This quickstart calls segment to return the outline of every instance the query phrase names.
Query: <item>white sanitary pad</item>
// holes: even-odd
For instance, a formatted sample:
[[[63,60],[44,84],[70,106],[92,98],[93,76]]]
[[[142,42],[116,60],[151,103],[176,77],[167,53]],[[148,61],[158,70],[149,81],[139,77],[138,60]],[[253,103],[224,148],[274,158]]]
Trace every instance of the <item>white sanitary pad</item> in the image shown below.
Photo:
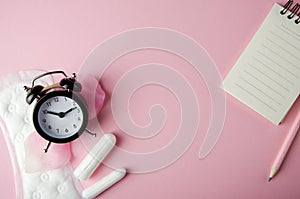
[[[16,198],[33,199],[64,199],[69,198],[74,199],[81,198],[79,193],[80,193],[82,189],[78,181],[72,177],[72,169],[70,164],[58,169],[43,171],[37,171],[33,173],[27,173],[25,169],[28,161],[26,163],[25,144],[26,138],[32,133],[36,133],[32,121],[32,110],[34,106],[33,104],[29,106],[25,101],[26,93],[23,89],[23,85],[31,85],[31,80],[38,75],[41,74],[41,71],[23,71],[0,78],[0,114],[1,128],[7,143],[12,161],[14,171],[16,188]],[[43,78],[43,82],[38,82],[41,84],[51,84],[53,79],[47,78]]]

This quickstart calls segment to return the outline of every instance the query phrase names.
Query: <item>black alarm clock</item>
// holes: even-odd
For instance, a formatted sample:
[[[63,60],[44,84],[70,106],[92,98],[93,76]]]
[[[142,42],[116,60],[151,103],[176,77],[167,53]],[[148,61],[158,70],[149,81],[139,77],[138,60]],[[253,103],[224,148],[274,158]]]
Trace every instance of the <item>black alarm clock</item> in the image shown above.
[[[45,150],[47,152],[51,142],[58,143],[67,143],[76,139],[85,131],[95,136],[95,134],[86,129],[88,121],[88,115],[87,106],[85,101],[80,94],[82,87],[80,83],[76,81],[76,76],[74,72],[70,78],[62,71],[52,71],[39,75],[33,79],[31,87],[23,86],[27,92],[26,101],[29,104],[36,100],[37,101],[34,107],[33,114],[33,124],[38,134],[49,142]],[[39,85],[35,85],[35,81],[47,75],[51,75],[53,74],[61,74],[65,77],[60,82],[46,87]]]

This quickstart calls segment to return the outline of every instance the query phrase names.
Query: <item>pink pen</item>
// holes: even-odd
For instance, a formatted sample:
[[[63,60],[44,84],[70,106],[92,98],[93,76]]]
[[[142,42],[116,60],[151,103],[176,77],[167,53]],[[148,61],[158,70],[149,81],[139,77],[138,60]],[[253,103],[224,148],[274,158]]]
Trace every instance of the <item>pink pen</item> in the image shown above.
[[[290,129],[275,159],[271,168],[271,170],[269,176],[268,181],[271,181],[274,176],[275,176],[283,162],[284,158],[285,158],[288,151],[299,129],[300,123],[300,111],[298,111],[295,120]]]

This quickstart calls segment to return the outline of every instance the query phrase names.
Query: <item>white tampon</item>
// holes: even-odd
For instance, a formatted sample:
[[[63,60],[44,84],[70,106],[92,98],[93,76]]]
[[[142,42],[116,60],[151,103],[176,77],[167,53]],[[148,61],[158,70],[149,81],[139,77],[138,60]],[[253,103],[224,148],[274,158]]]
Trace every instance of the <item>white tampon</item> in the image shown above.
[[[109,174],[101,179],[97,182],[91,186],[82,191],[82,197],[85,199],[90,199],[94,198],[119,181],[126,175],[126,171],[124,168],[120,168],[113,171]]]
[[[112,134],[104,134],[97,143],[82,161],[79,165],[74,172],[74,176],[80,180],[87,180],[92,174],[108,154],[116,143],[116,137]]]

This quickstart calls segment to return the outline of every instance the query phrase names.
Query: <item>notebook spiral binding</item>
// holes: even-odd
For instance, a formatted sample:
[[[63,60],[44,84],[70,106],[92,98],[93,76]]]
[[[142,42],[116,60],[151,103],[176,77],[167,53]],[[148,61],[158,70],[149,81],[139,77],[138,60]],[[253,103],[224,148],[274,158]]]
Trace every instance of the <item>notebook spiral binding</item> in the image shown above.
[[[285,15],[290,8],[292,7],[291,12],[287,17],[288,19],[292,19],[296,16],[295,15],[299,17],[294,21],[297,25],[298,24],[300,23],[300,13],[298,13],[298,12],[300,8],[300,4],[299,3],[295,4],[292,8],[293,2],[293,0],[289,0],[284,6],[283,10],[281,10],[280,14]]]

